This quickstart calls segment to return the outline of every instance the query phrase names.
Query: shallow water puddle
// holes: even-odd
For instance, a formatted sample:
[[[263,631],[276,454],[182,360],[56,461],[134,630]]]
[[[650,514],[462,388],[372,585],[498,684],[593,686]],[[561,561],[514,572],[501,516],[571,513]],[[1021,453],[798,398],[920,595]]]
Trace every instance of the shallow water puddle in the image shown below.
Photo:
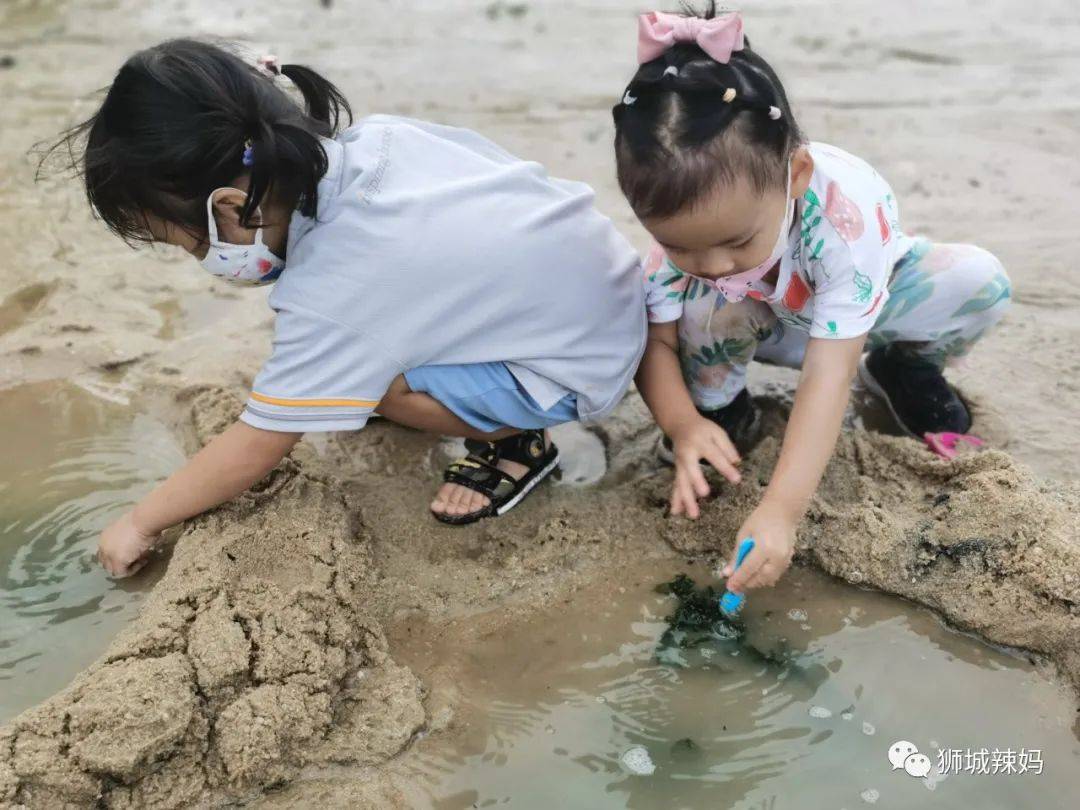
[[[5,463],[0,473],[0,723],[56,692],[99,655],[120,627],[131,618],[141,597],[155,579],[153,569],[131,582],[115,583],[107,579],[94,558],[98,532],[183,460],[183,453],[169,430],[158,421],[102,401],[72,385],[48,383],[23,386],[0,393],[0,445]]]
[[[792,571],[782,588],[752,595],[746,614],[747,637],[742,641],[713,639],[697,648],[656,651],[676,600],[654,593],[654,585],[680,570],[654,565],[633,572],[528,622],[508,625],[490,616],[440,632],[395,633],[394,656],[426,675],[436,703],[444,689],[456,711],[450,728],[420,741],[401,765],[412,805],[450,809],[477,807],[552,808],[853,808],[870,804],[889,808],[1073,807],[1080,780],[1075,768],[1080,746],[1072,733],[1073,697],[1039,676],[1029,662],[944,628],[933,615],[904,601],[844,586],[808,570]],[[938,749],[1025,750],[1026,774],[938,773]],[[889,764],[889,747],[898,740],[912,743],[931,761],[931,775],[921,779]],[[709,581],[704,568],[688,571],[700,584]],[[426,670],[434,661],[454,661],[447,669]],[[1042,775],[1034,775],[1035,749],[1042,761]]]

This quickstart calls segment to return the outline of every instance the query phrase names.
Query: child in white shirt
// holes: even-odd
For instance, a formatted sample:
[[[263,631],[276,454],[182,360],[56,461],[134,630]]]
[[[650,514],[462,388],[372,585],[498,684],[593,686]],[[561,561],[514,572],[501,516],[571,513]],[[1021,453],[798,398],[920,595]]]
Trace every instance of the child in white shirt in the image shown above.
[[[80,163],[90,203],[109,227],[127,240],[164,242],[186,248],[211,274],[244,284],[276,283],[269,302],[276,313],[273,352],[259,374],[241,419],[102,534],[99,556],[109,573],[126,576],[139,568],[162,530],[243,492],[273,468],[304,432],[360,429],[375,411],[398,422],[434,432],[467,437],[468,456],[451,464],[431,510],[443,522],[459,524],[507,512],[557,467],[558,454],[545,429],[565,421],[598,419],[613,409],[631,382],[645,345],[646,325],[640,262],[634,249],[593,206],[593,191],[583,184],[551,179],[540,165],[516,158],[472,131],[377,115],[341,132],[337,122],[349,107],[334,85],[304,66],[265,64],[269,76],[224,49],[192,40],[173,40],[138,53],[123,65],[97,113],[60,143],[87,138]],[[305,98],[301,108],[273,80],[287,76]]]

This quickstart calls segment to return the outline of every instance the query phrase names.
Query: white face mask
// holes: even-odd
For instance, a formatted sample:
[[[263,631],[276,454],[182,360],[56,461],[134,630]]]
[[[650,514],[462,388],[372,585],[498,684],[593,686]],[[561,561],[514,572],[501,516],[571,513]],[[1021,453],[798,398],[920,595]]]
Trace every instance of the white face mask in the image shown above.
[[[256,231],[254,243],[250,245],[236,245],[220,241],[213,209],[213,201],[220,192],[231,189],[224,187],[212,191],[207,200],[209,249],[207,255],[199,262],[205,270],[232,283],[249,286],[268,284],[277,280],[285,266],[285,262],[270,251],[262,239],[263,231],[261,227]],[[261,218],[261,212],[257,208],[255,214]]]
[[[790,231],[795,209],[795,201],[790,198],[791,182],[791,166],[789,161],[785,194],[786,205],[785,214],[773,250],[765,261],[751,269],[716,279],[701,279],[719,292],[726,299],[731,302],[741,301],[750,290],[750,285],[765,276],[782,257],[788,248]]]

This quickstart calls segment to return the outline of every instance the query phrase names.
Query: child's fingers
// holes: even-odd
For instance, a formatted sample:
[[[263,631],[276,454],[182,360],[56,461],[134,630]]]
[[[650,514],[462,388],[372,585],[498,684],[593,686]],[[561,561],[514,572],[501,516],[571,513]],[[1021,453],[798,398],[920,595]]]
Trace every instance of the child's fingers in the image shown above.
[[[726,587],[730,592],[740,593],[746,588],[747,584],[768,560],[767,554],[759,547],[755,547],[747,556],[742,563],[727,580]]]
[[[727,433],[722,429],[718,429],[714,434],[714,440],[719,446],[725,457],[734,465],[741,463],[741,457]]]
[[[681,472],[691,487],[691,491],[699,497],[704,497],[708,496],[710,489],[698,460],[699,456],[697,453],[689,453],[682,456],[679,460],[677,472]]]
[[[676,474],[673,489],[673,504],[676,497],[679,503],[679,511],[673,510],[673,514],[685,514],[694,520],[698,517],[699,511],[693,485],[685,468],[678,468]]]
[[[745,582],[743,588],[751,589],[773,586],[779,577],[779,573],[771,561],[767,561],[758,569],[756,573]]]
[[[705,448],[703,455],[708,462],[725,478],[731,482],[737,484],[741,480],[741,476],[739,472],[728,458],[724,454],[720,445],[715,445]]]
[[[149,562],[150,556],[149,552],[147,552],[128,565],[122,576],[127,577],[132,576],[140,571]]]
[[[700,513],[697,496],[691,475],[684,474],[681,489],[681,497],[684,507],[684,512],[690,519],[696,519]]]
[[[682,514],[683,510],[682,496],[680,487],[678,481],[673,483],[670,499],[670,515],[675,516]]]

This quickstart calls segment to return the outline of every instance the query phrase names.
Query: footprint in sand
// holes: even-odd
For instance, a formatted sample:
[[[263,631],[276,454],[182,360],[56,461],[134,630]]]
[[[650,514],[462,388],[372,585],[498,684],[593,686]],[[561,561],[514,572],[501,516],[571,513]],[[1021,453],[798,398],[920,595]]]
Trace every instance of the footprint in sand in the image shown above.
[[[42,304],[54,289],[55,284],[39,283],[24,287],[7,296],[0,305],[0,336],[22,325]]]

